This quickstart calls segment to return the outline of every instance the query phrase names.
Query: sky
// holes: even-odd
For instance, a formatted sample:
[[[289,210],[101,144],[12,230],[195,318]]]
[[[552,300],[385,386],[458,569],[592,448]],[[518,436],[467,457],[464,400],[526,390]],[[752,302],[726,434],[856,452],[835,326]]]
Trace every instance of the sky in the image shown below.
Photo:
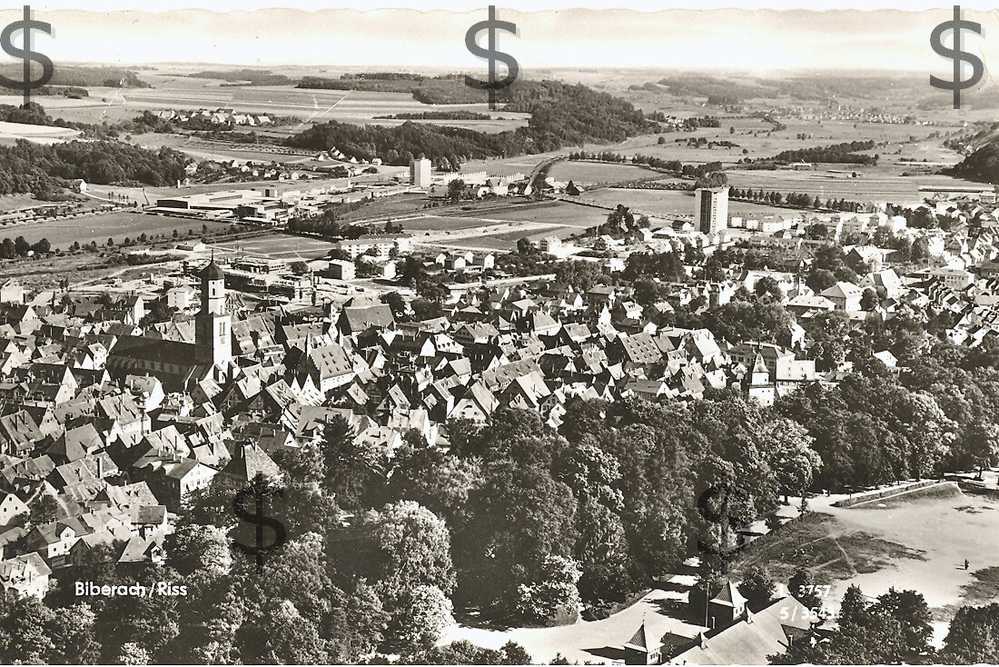
[[[899,3],[808,0],[807,9],[785,2],[703,0],[699,2],[558,0],[498,1],[498,18],[516,23],[517,35],[499,33],[499,48],[514,56],[528,75],[532,67],[628,67],[747,70],[826,69],[903,70],[947,75],[950,62],[929,49],[929,35],[934,26],[951,18],[952,7],[924,1]],[[54,36],[34,33],[35,47],[57,62],[101,62],[124,64],[175,62],[264,65],[425,66],[467,71],[483,64],[465,48],[465,34],[471,24],[487,17],[483,0],[343,0],[336,2],[285,0],[278,9],[276,0],[147,0],[141,3],[118,0],[88,0],[83,10],[63,0],[32,4],[33,18],[53,24]],[[986,3],[962,3],[964,17],[983,23],[985,36],[964,33],[967,50],[999,63],[999,40],[986,38],[999,33],[999,9],[975,10]],[[15,5],[0,13],[0,26],[19,18],[20,7]]]

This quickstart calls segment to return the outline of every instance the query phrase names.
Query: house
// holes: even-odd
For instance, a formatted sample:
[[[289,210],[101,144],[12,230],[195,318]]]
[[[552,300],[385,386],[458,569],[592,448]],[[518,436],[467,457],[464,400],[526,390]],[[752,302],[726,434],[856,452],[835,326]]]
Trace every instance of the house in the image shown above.
[[[826,298],[834,304],[835,310],[846,312],[855,312],[861,310],[860,303],[863,292],[858,286],[848,282],[843,281],[839,281],[821,292],[821,296]]]
[[[28,553],[9,560],[0,561],[0,588],[5,593],[14,593],[24,596],[33,596],[40,599],[44,597],[48,590],[49,584],[49,577],[52,571],[42,558],[36,553]]]
[[[623,645],[624,653],[624,661],[626,665],[657,665],[661,663],[662,631],[657,637],[649,627],[649,620],[644,618],[642,623],[631,638]]]
[[[815,619],[814,613],[793,597],[784,597],[772,602],[764,609],[754,612],[745,606],[744,599],[739,607],[725,606],[726,614],[736,608],[740,609],[731,622],[688,639],[685,646],[666,658],[666,664],[683,665],[769,664],[768,656],[785,653],[794,640],[803,638],[808,634]]]
[[[9,279],[0,284],[0,303],[24,304],[25,294],[23,286],[17,281],[13,279]]]
[[[265,451],[255,443],[247,442],[236,446],[231,460],[221,472],[223,478],[238,486],[244,486],[259,475],[272,479],[279,479],[282,474],[281,470]]]
[[[18,496],[10,492],[4,493],[0,491],[0,527],[8,526],[17,516],[26,516],[29,512],[29,508]]]
[[[390,307],[386,303],[367,306],[344,307],[337,322],[337,329],[346,335],[354,335],[365,332],[371,328],[379,328],[390,327],[394,325],[394,318]]]

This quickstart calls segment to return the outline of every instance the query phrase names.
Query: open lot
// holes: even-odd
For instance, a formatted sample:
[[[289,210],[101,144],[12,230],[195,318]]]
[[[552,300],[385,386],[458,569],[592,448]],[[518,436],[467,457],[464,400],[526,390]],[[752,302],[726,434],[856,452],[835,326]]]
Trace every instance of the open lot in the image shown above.
[[[785,581],[797,566],[808,567],[819,581],[833,586],[825,607],[835,613],[848,585],[858,584],[869,597],[885,593],[891,587],[920,591],[934,613],[935,639],[941,642],[953,613],[963,604],[982,604],[999,596],[999,500],[989,496],[965,494],[952,482],[934,487],[849,508],[836,508],[823,497],[809,500],[815,512],[750,546],[739,561],[740,570],[752,564],[764,564],[776,579]],[[971,568],[964,571],[963,560],[969,559]]]

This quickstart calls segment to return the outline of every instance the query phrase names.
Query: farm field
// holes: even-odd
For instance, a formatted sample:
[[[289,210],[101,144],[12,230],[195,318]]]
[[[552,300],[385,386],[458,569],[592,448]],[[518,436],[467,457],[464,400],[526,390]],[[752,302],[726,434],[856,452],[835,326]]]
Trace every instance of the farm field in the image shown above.
[[[577,228],[586,228],[606,221],[608,211],[602,209],[564,202],[552,202],[539,205],[512,206],[497,210],[481,211],[481,217],[488,220],[528,222],[563,226]]]
[[[31,194],[14,194],[12,195],[0,195],[0,211],[8,211],[22,208],[42,206],[54,203],[36,199]]]
[[[979,183],[937,175],[902,176],[887,174],[883,168],[866,169],[860,168],[855,169],[859,175],[856,179],[828,173],[828,168],[839,169],[841,165],[825,165],[813,171],[772,170],[727,170],[729,184],[735,187],[774,190],[785,192],[804,192],[824,198],[834,197],[857,201],[888,201],[898,204],[912,205],[920,202],[918,190],[920,186],[983,186]]]
[[[575,183],[582,186],[604,183],[612,183],[652,177],[660,173],[642,166],[619,164],[605,164],[581,161],[565,161],[554,164],[549,175],[561,181],[571,180]]]
[[[176,149],[196,158],[220,161],[236,160],[240,162],[248,161],[270,163],[290,163],[305,160],[308,156],[300,154],[289,154],[259,150],[235,148],[223,143],[203,141],[189,135],[175,134],[149,133],[132,135],[132,141],[141,147],[154,150],[163,147]]]
[[[50,144],[73,140],[82,133],[78,130],[67,128],[7,122],[0,121],[0,145],[12,145],[18,140],[27,140],[35,143]]]
[[[46,237],[54,248],[66,248],[75,241],[83,244],[95,241],[101,246],[111,237],[117,242],[127,237],[134,239],[141,234],[171,234],[175,230],[182,234],[191,229],[200,232],[203,224],[207,225],[209,232],[229,228],[226,223],[126,212],[118,212],[109,214],[85,216],[70,219],[8,226],[0,230],[0,236],[23,236],[28,242],[35,242]]]
[[[692,192],[673,190],[659,190],[612,188],[607,188],[584,192],[582,198],[610,206],[621,204],[643,212],[666,217],[678,215],[692,216],[694,207],[694,197]],[[755,216],[778,215],[789,216],[797,214],[797,210],[736,201],[729,201],[729,214],[737,216]]]
[[[958,126],[936,127],[932,126],[859,123],[840,121],[816,121],[786,120],[787,129],[767,135],[770,125],[757,118],[720,116],[721,128],[700,128],[696,131],[641,135],[615,144],[585,144],[581,149],[590,152],[609,151],[627,155],[641,154],[693,164],[718,161],[737,174],[737,162],[747,156],[756,159],[775,155],[783,151],[867,139],[886,143],[869,152],[879,153],[881,160],[877,167],[866,168],[849,165],[827,165],[822,168],[859,170],[870,174],[870,197],[883,198],[916,191],[919,183],[962,183],[943,176],[902,177],[901,173],[913,169],[915,165],[900,163],[899,158],[909,158],[921,162],[951,164],[960,160],[959,154],[942,147],[940,138],[931,135],[955,130]],[[621,170],[642,169],[631,165],[607,165],[561,162],[552,167],[552,175],[560,179],[572,178],[582,184],[596,182],[612,182],[647,176],[654,172],[646,170],[628,173]],[[463,171],[485,170],[502,175],[528,171],[544,158],[570,153],[580,147],[567,147],[561,150],[543,154],[469,161]],[[687,147],[686,141],[692,138],[734,142],[738,148]],[[785,170],[756,172],[777,179],[771,189],[786,189],[780,180],[785,174]],[[873,179],[879,179],[880,191]],[[657,143],[661,135],[665,144]],[[909,181],[918,181],[917,185],[909,185]],[[769,187],[764,183],[753,187]],[[795,172],[786,172],[793,178]]]
[[[290,86],[220,86],[218,80],[159,75],[148,79],[155,87],[126,89],[97,87],[88,88],[91,97],[80,99],[53,97],[42,102],[51,115],[73,121],[93,123],[128,120],[145,110],[214,108],[224,107],[250,113],[265,113],[277,116],[295,116],[299,124],[279,129],[283,133],[302,131],[308,124],[331,120],[354,123],[402,124],[405,120],[375,119],[375,116],[441,110],[466,110],[492,114],[491,120],[431,122],[492,132],[514,129],[527,124],[528,114],[508,112],[489,112],[488,103],[461,105],[430,105],[417,102],[409,93],[384,93],[378,92],[301,89]],[[0,95],[0,103],[8,104],[17,97]]]

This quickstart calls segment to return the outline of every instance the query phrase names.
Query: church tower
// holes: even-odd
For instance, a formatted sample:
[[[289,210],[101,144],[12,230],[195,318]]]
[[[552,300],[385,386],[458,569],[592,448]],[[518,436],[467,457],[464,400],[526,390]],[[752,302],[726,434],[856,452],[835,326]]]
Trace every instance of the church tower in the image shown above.
[[[224,274],[213,259],[201,273],[201,308],[196,318],[196,361],[200,364],[217,365],[229,362],[232,356],[231,333],[231,316],[226,312],[225,299]]]

